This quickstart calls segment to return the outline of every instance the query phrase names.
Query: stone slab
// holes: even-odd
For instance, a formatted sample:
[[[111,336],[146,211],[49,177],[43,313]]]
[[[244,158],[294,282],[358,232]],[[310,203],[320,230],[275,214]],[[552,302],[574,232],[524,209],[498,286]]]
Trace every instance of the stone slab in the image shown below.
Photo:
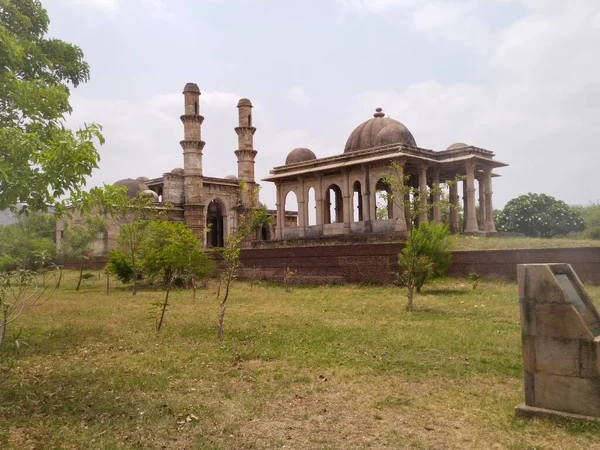
[[[569,413],[548,409],[529,406],[524,404],[520,404],[515,407],[515,414],[517,418],[530,419],[535,418],[555,420],[570,420],[592,422],[600,422],[600,417],[596,417]]]
[[[578,339],[593,339],[593,335],[584,323],[574,307],[569,304],[538,304],[535,309],[536,324],[535,329],[536,336],[555,337],[560,337]]]
[[[568,413],[600,417],[600,386],[597,379],[570,377],[537,373],[534,374],[535,396],[535,405],[529,405],[542,408],[567,412]]]
[[[579,340],[575,339],[566,339],[535,336],[534,340],[535,350],[535,361],[536,373],[540,373],[554,375],[560,375],[570,377],[578,377],[580,374],[580,349]]]

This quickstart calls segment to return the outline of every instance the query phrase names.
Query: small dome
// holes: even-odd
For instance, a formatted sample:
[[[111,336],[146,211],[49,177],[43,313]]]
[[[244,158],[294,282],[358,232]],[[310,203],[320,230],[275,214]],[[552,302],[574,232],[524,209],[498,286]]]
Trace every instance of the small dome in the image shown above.
[[[127,188],[127,195],[130,199],[136,197],[139,193],[143,191],[148,190],[148,186],[144,183],[140,181],[129,178],[127,179],[120,180],[114,183],[114,186],[121,186]]]
[[[159,199],[159,195],[155,192],[151,190],[147,189],[140,193],[140,195],[145,196],[152,197],[156,203]]]
[[[184,175],[184,173],[185,173],[183,168],[173,168],[170,173],[173,174],[180,175]]]
[[[287,165],[290,164],[298,163],[317,159],[316,155],[309,149],[300,147],[293,150],[287,156],[285,164]]]
[[[230,174],[231,175],[227,175],[223,178],[225,179],[232,180],[238,180],[238,177],[234,175]]]
[[[200,90],[197,84],[193,83],[187,83],[184,88],[183,92],[184,94],[189,92],[196,93],[200,94]]]
[[[143,177],[140,177],[136,178],[136,181],[139,181],[145,183],[149,181],[149,178],[145,177],[141,176]]]
[[[250,100],[246,98],[241,98],[243,99],[240,99],[237,106],[240,107],[244,106],[249,107],[253,107],[253,106]]]
[[[393,119],[386,117],[381,108],[377,108],[373,118],[366,121],[361,124],[352,132],[347,141],[345,148],[344,153],[391,144],[401,144],[416,147],[416,142],[410,131],[401,123]]]
[[[448,148],[447,146],[447,150],[451,150],[458,149],[462,148],[469,147],[469,145],[465,143],[460,142],[452,144]]]

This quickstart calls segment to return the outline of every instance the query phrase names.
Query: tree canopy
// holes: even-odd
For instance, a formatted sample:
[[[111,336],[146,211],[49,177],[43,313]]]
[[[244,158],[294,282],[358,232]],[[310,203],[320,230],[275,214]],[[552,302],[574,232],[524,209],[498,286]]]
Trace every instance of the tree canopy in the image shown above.
[[[499,231],[521,233],[531,237],[540,237],[547,238],[559,235],[565,235],[570,233],[584,231],[584,222],[581,213],[574,208],[569,207],[565,202],[544,194],[536,194],[530,193],[510,200],[498,216],[496,226]]]
[[[99,155],[95,147],[95,142],[104,143],[100,125],[88,124],[76,131],[65,128],[65,117],[73,111],[69,102],[70,88],[89,81],[89,66],[84,60],[82,50],[75,45],[56,39],[47,37],[49,17],[39,0],[0,0],[0,209],[14,208],[17,203],[25,203],[29,209],[45,211],[60,198],[72,192],[78,192],[85,184],[86,179],[97,166]]]

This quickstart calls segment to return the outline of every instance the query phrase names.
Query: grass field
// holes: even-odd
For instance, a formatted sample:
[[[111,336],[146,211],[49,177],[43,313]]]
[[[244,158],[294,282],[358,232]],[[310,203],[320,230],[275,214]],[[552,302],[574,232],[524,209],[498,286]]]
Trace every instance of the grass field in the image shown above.
[[[236,283],[226,319],[226,341],[216,340],[217,306],[212,285],[193,300],[190,291],[175,292],[162,334],[155,333],[148,306],[163,295],[158,292],[141,292],[134,298],[122,287],[106,297],[102,280],[87,281],[82,292],[75,292],[72,272],[65,285],[53,298],[19,322],[31,345],[17,363],[12,379],[0,386],[0,448],[19,449],[357,449],[369,448],[460,449],[600,449],[600,425],[516,420],[512,408],[523,401],[517,289],[515,284],[483,281],[474,292],[466,281],[449,280],[429,285],[416,300],[416,312],[405,313],[403,291],[393,287],[297,287],[288,292],[278,285]],[[592,295],[600,299],[600,288],[589,288]]]
[[[582,247],[600,247],[600,240],[596,240],[579,238],[544,238],[514,237],[480,237],[457,235],[453,247],[456,250],[486,250],[509,249],[526,249],[549,248]]]

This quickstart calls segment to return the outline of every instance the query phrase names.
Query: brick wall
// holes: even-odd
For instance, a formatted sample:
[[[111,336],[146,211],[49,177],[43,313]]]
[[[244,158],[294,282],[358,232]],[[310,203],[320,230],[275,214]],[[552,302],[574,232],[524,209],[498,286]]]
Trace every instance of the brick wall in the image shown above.
[[[397,256],[403,244],[395,243],[365,243],[355,244],[299,247],[245,249],[241,254],[243,266],[240,272],[240,278],[261,280],[282,281],[286,266],[297,272],[291,278],[291,282],[309,284],[360,283],[384,284],[393,282]],[[581,248],[506,250],[471,251],[455,251],[448,275],[454,277],[467,277],[472,270],[485,278],[503,278],[516,280],[516,265],[527,263],[570,263],[582,281],[600,284],[600,247]],[[89,262],[89,268],[100,269],[106,262],[106,257],[98,257]],[[69,267],[75,268],[75,264],[68,264]]]
[[[402,248],[402,244],[395,244],[362,244],[280,248],[249,249],[242,252],[242,262],[244,266],[240,274],[241,278],[272,280],[281,281],[286,266],[296,271],[291,280],[296,283],[389,283],[394,281],[394,272],[396,268],[397,255]],[[472,270],[485,278],[502,278],[516,280],[516,265],[526,263],[570,263],[583,281],[600,284],[600,247],[586,248],[540,249],[480,251],[455,251],[448,275],[454,277],[467,277]]]

